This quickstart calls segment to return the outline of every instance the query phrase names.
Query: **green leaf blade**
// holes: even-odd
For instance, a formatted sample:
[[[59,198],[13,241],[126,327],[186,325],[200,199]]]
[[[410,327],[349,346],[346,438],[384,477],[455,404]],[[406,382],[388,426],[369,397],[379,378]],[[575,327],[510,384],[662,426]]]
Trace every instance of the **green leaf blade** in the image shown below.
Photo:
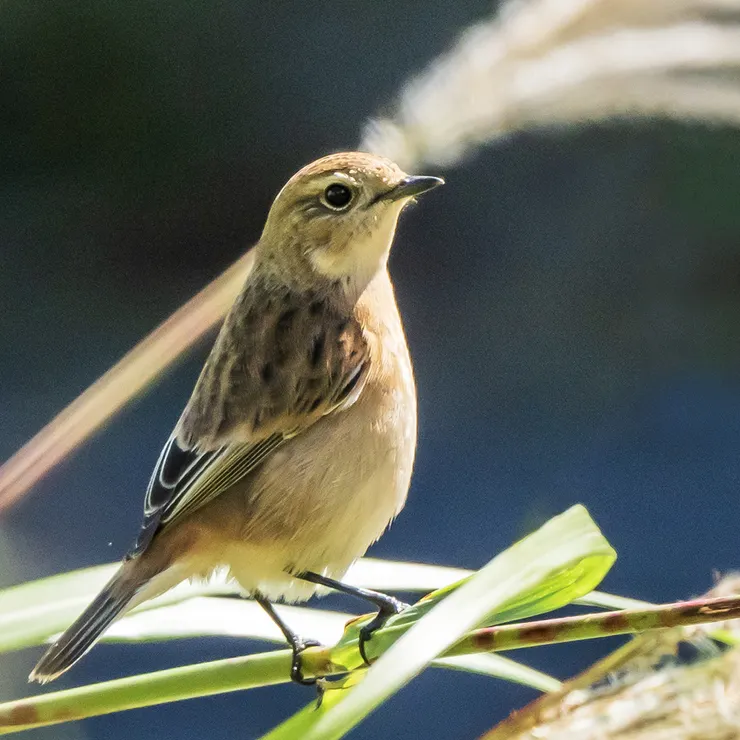
[[[306,740],[335,740],[341,737],[471,629],[489,619],[512,618],[516,615],[562,606],[591,591],[602,579],[617,556],[583,506],[575,506],[547,523],[536,532],[515,544],[453,590],[443,589],[444,596],[421,600],[421,604],[432,601],[431,610],[410,615],[416,619],[411,628],[400,614],[391,626],[378,632],[367,647],[381,648],[380,642],[389,639],[396,644],[382,645],[383,654],[368,672],[362,684],[337,702],[329,711],[314,714],[309,727],[304,728],[302,737]]]

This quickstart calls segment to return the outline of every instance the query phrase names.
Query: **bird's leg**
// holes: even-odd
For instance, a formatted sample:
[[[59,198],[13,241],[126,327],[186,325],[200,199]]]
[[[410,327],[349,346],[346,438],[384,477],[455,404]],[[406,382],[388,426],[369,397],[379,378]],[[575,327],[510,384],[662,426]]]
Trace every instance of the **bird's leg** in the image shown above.
[[[373,633],[383,626],[388,618],[406,609],[409,605],[387,594],[345,584],[329,577],[312,572],[294,573],[294,577],[326,587],[370,602],[378,608],[378,612],[371,622],[366,625],[360,630],[359,651],[366,664],[370,665],[365,650],[365,643],[372,637]]]
[[[265,611],[282,632],[293,651],[291,670],[291,680],[302,685],[313,685],[317,683],[315,678],[308,679],[303,676],[300,654],[304,650],[309,647],[316,646],[322,644],[314,640],[306,639],[302,638],[292,631],[277,613],[274,608],[271,602],[259,593],[256,592],[252,594],[254,599]]]

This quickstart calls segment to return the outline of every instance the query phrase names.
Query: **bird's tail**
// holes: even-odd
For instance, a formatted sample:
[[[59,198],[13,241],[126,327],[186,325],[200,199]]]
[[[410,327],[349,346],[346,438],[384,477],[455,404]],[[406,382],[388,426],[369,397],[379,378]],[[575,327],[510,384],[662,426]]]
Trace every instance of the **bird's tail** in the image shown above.
[[[35,681],[43,684],[53,680],[66,671],[88,651],[112,622],[130,606],[149,578],[142,578],[138,569],[134,568],[134,561],[126,561],[92,602],[65,632],[51,645],[30,674],[29,681]]]

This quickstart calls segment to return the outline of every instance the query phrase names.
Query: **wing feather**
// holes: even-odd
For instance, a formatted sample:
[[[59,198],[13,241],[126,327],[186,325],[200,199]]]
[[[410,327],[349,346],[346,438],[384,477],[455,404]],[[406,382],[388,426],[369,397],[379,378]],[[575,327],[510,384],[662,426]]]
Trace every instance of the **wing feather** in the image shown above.
[[[288,439],[302,432],[324,416],[345,410],[357,400],[367,380],[370,364],[370,348],[358,320],[349,320],[328,301],[315,296],[268,290],[255,281],[247,286],[227,317],[180,421],[160,454],[146,493],[142,529],[132,554],[142,552],[160,529],[192,513],[244,479]]]

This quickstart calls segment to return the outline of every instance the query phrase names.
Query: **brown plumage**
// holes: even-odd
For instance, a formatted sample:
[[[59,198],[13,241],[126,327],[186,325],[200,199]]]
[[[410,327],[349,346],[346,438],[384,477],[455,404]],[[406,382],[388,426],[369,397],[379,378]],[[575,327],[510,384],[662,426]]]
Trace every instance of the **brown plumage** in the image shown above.
[[[410,178],[390,161],[361,153],[343,153],[319,159],[296,174],[275,199],[256,250],[255,265],[227,317],[183,413],[154,470],[145,501],[145,517],[138,541],[111,582],[41,659],[30,679],[47,682],[69,668],[119,615],[185,579],[208,576],[216,567],[227,566],[240,585],[269,608],[268,599],[305,600],[327,579],[338,579],[380,534],[404,505],[412,468],[416,436],[416,400],[411,364],[386,264],[399,213],[412,197],[442,182],[435,178]],[[386,611],[397,606],[389,597],[371,593],[371,599]],[[279,622],[297,655],[304,644]]]

